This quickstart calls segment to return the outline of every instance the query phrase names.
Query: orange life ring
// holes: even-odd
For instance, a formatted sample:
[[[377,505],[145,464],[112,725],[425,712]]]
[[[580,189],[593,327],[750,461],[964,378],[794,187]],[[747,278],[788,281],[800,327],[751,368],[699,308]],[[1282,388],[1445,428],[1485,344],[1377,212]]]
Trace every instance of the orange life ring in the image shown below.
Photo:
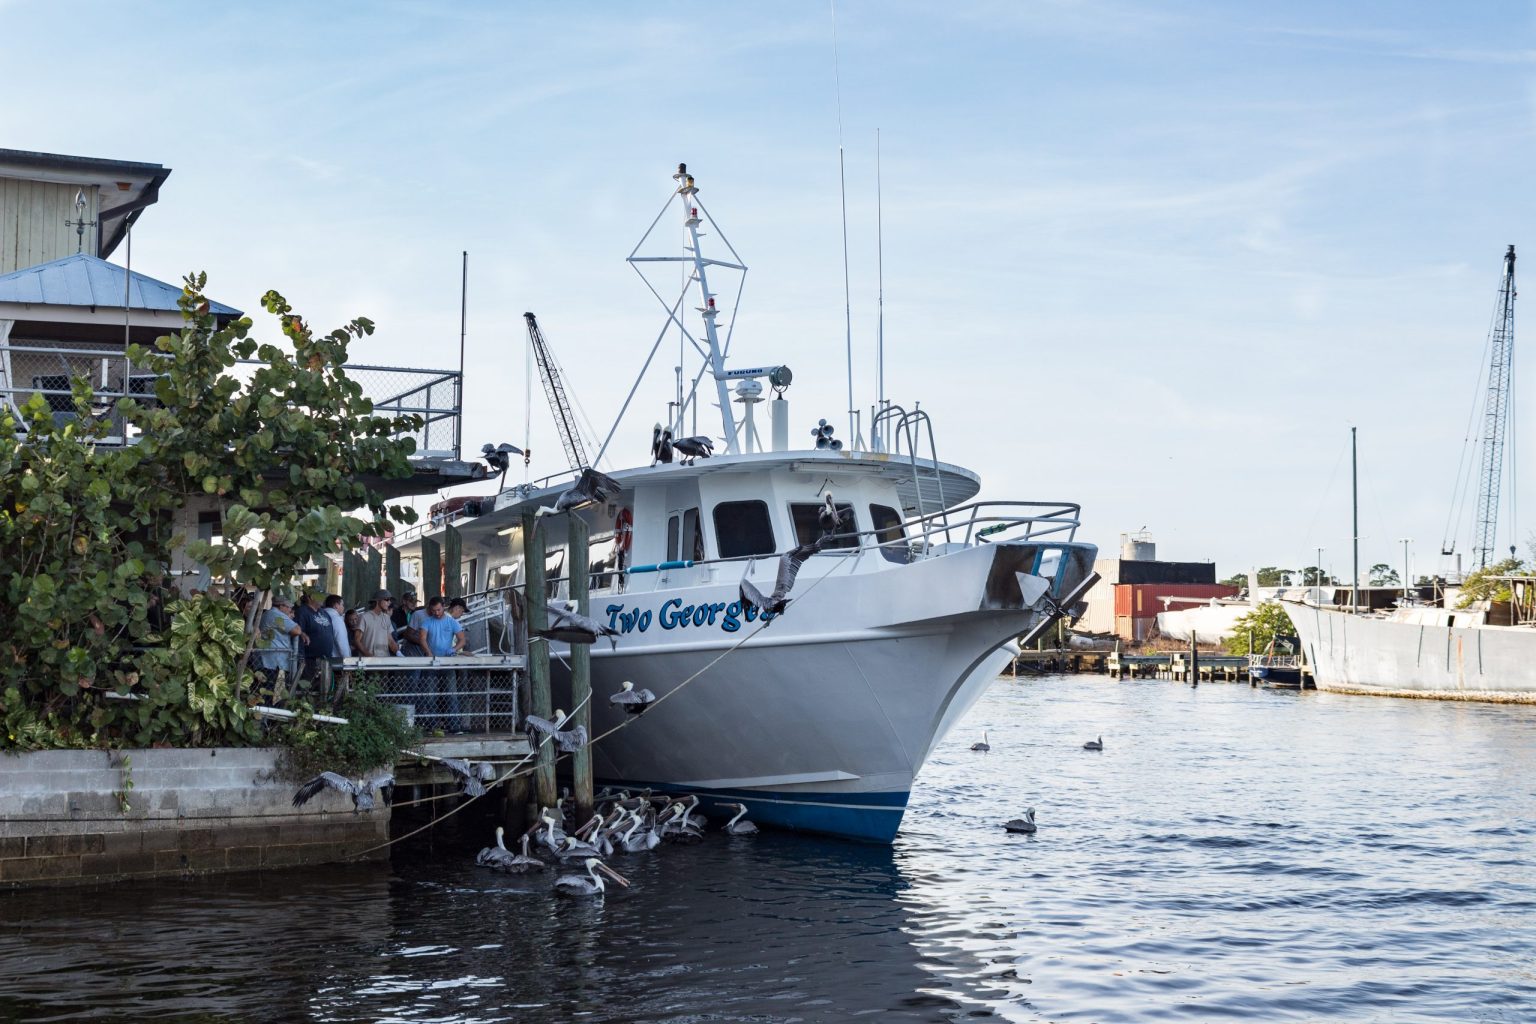
[[[627,553],[631,548],[633,533],[633,517],[630,508],[624,507],[618,511],[615,521],[615,548],[618,553]]]

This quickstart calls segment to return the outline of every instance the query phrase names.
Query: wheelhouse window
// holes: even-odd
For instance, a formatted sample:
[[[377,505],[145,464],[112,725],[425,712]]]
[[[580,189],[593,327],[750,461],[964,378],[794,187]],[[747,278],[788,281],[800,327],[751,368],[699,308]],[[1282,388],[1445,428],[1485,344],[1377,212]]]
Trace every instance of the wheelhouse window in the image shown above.
[[[790,508],[797,546],[807,544],[819,539],[824,532],[821,516],[824,505],[820,503],[791,503]],[[838,535],[823,549],[853,549],[859,546],[852,504],[838,502],[835,506],[840,521],[834,532]]]
[[[895,508],[871,503],[869,509],[872,526],[875,531],[875,538],[883,557],[890,561],[903,564],[910,561],[910,551],[901,515]]]
[[[593,590],[603,590],[612,586],[615,581],[614,569],[617,562],[617,555],[615,539],[613,534],[589,540],[588,556],[589,572],[589,588]]]
[[[669,514],[667,538],[667,561],[687,560],[702,561],[705,556],[701,529],[699,508],[691,508]]]
[[[775,542],[767,504],[762,499],[718,503],[713,510],[713,519],[720,558],[728,558],[772,554],[775,550]]]

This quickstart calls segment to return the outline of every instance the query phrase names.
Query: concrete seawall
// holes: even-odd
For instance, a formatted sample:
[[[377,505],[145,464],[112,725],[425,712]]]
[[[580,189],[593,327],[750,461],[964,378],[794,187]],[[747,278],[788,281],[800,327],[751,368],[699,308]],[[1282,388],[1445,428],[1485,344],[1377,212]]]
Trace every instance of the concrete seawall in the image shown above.
[[[127,878],[275,868],[346,860],[389,839],[389,808],[355,814],[350,798],[327,788],[301,808],[291,806],[295,786],[272,778],[278,752],[267,747],[114,751],[56,750],[0,757],[0,886],[77,884]],[[387,849],[369,853],[369,859],[385,859]]]

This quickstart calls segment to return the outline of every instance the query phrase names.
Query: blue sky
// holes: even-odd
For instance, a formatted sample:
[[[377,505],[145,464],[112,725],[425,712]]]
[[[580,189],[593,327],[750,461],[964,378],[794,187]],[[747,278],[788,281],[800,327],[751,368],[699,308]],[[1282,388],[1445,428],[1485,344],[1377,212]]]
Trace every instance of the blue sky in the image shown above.
[[[875,129],[882,134],[887,392],[934,414],[941,456],[981,472],[985,496],[1075,500],[1083,504],[1087,538],[1112,548],[1120,532],[1147,526],[1164,557],[1216,561],[1222,575],[1264,564],[1348,566],[1348,427],[1360,428],[1362,561],[1400,563],[1409,536],[1415,574],[1436,567],[1505,245],[1528,240],[1536,55],[1531,4],[999,2],[930,4],[844,0],[837,5],[858,404],[872,401],[875,306]],[[471,252],[467,442],[521,440],[525,405],[523,309],[535,310],[582,406],[605,431],[663,320],[624,259],[666,198],[679,159],[697,173],[702,197],[750,268],[735,341],[739,363],[785,362],[795,368],[792,437],[822,416],[845,422],[842,252],[838,200],[838,119],[829,6],[822,2],[733,5],[462,3],[138,5],[0,0],[11,99],[0,108],[0,146],[164,163],[174,172],[135,236],[135,268],[168,280],[206,268],[214,297],[249,310],[274,286],[319,325],[366,314],[380,327],[355,360],[449,367],[457,362],[459,251]],[[672,389],[667,368],[649,378],[620,437],[638,460]],[[563,465],[537,388],[533,443],[544,474]]]

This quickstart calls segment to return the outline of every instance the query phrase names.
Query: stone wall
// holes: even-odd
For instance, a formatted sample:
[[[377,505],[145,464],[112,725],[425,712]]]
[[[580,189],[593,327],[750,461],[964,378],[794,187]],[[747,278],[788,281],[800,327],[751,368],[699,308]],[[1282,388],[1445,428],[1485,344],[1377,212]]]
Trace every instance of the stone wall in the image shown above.
[[[301,808],[291,806],[296,786],[273,778],[276,750],[253,748],[118,750],[114,751],[50,751],[0,757],[0,886],[70,884],[127,878],[273,868],[347,860],[389,839],[389,809],[381,804],[370,812],[354,813],[350,797],[327,788]],[[385,859],[387,849],[368,853],[368,859]]]

